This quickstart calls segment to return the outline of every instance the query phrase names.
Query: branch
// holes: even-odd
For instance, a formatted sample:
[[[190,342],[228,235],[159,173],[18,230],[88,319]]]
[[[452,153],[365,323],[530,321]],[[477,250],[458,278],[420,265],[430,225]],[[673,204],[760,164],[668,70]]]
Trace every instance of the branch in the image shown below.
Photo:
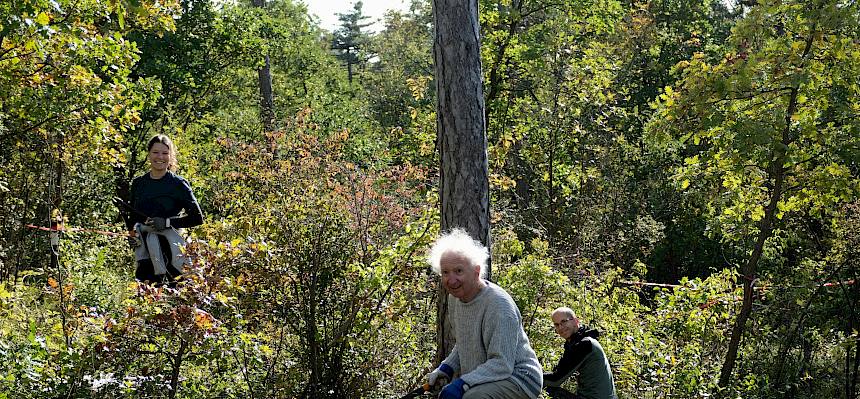
[[[707,104],[715,104],[726,101],[739,100],[747,100],[755,98],[762,95],[783,91],[787,90],[789,91],[795,88],[791,87],[778,87],[771,89],[764,90],[760,90],[757,92],[750,92],[745,94],[742,92],[729,92],[722,98],[717,99],[708,101]]]
[[[41,121],[24,129],[19,132],[22,136],[31,131],[40,127],[46,123],[53,120],[59,119],[67,114],[77,112],[83,110],[86,106],[82,106],[72,110],[67,111],[62,114],[56,114]]]
[[[4,56],[7,54],[12,50],[16,48],[17,47],[13,47],[1,53],[0,54],[0,61],[4,61],[9,59],[16,58],[26,57],[35,54],[35,51],[34,51],[27,53],[11,56],[7,58]]]

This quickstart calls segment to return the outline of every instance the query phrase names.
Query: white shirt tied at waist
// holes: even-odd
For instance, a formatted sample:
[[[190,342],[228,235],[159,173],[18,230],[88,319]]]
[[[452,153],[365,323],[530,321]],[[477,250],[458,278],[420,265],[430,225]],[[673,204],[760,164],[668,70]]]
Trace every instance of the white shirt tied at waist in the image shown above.
[[[139,223],[136,223],[134,228],[138,235],[143,241],[143,245],[139,245],[135,250],[135,257],[137,261],[148,259],[152,262],[155,275],[163,275],[167,273],[166,265],[162,256],[161,245],[158,236],[164,236],[167,240],[170,246],[171,259],[170,264],[177,270],[181,272],[188,259],[184,254],[182,249],[186,243],[185,239],[173,228],[171,227],[161,231],[157,231],[150,226]]]

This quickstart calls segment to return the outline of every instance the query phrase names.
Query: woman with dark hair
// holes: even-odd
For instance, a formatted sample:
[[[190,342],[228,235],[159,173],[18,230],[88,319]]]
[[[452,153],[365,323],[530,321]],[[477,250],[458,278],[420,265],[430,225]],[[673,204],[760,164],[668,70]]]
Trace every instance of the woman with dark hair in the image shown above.
[[[156,135],[150,139],[147,145],[147,157],[150,167],[149,172],[135,178],[132,183],[130,194],[130,205],[133,210],[126,222],[129,230],[133,230],[136,236],[133,244],[137,263],[135,278],[142,282],[160,283],[164,281],[173,282],[181,273],[186,260],[181,251],[186,242],[176,229],[201,225],[203,221],[200,207],[187,180],[173,173],[176,168],[176,153],[174,143],[166,135]]]

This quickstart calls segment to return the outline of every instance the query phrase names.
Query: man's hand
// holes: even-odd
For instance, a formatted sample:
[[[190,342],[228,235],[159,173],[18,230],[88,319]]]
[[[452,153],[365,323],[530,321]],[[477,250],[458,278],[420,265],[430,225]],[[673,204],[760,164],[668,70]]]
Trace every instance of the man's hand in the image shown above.
[[[425,377],[429,386],[431,387],[436,386],[437,382],[446,381],[450,380],[453,375],[453,369],[446,364],[442,363],[441,365],[432,372],[427,374]]]
[[[142,245],[142,242],[140,238],[136,234],[132,233],[133,235],[128,236],[127,238],[127,242],[130,248],[133,250]]]
[[[465,386],[464,380],[457,378],[449,384],[444,387],[439,396],[440,399],[462,399],[465,391],[464,384]]]
[[[169,227],[169,223],[168,219],[159,217],[151,217],[146,220],[145,224],[151,227],[157,231],[162,231]]]

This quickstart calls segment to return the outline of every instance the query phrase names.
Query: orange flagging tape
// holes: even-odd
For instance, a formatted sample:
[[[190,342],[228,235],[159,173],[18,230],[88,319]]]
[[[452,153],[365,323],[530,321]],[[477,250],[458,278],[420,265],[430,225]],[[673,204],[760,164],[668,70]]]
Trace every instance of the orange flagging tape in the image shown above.
[[[672,288],[683,287],[682,285],[672,284],[666,284],[623,280],[618,282],[622,285],[641,287],[646,286],[650,287],[667,288]],[[817,286],[826,287],[833,287],[843,285],[851,285],[855,284],[855,279],[845,281],[831,282],[820,284]],[[775,288],[781,288],[777,287],[768,285],[764,286],[755,287],[755,289],[760,290],[765,290]],[[805,288],[807,287],[796,286],[792,286],[792,288]]]

